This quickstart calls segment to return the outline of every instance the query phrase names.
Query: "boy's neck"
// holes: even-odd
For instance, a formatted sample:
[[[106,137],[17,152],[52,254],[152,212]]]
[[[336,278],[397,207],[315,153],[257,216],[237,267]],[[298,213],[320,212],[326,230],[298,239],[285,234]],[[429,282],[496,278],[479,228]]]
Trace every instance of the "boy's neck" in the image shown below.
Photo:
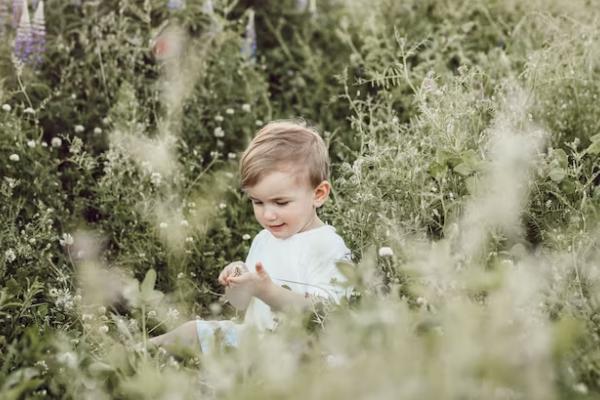
[[[307,225],[298,232],[298,233],[307,231],[318,228],[324,225],[325,225],[319,217],[315,213],[315,215]]]

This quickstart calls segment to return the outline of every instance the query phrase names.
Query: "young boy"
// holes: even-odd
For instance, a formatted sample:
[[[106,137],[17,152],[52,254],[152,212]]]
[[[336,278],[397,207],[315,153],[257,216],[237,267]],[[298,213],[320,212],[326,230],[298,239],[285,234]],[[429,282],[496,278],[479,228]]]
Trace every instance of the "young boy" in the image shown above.
[[[225,287],[226,295],[234,306],[245,311],[243,324],[236,324],[231,321],[190,321],[172,331],[150,340],[156,345],[169,345],[177,343],[187,346],[197,346],[199,340],[201,352],[210,352],[216,329],[220,330],[225,345],[234,346],[238,344],[240,332],[250,326],[262,331],[275,329],[274,311],[299,310],[312,307],[315,300],[338,302],[345,293],[344,289],[334,283],[345,280],[335,266],[337,260],[350,260],[351,253],[333,227],[323,223],[317,214],[317,210],[327,199],[332,187],[328,181],[329,159],[325,143],[316,131],[298,122],[283,120],[269,123],[260,130],[242,155],[240,163],[241,187],[252,201],[255,217],[263,228],[254,239],[245,262],[234,262],[226,266],[217,279]]]

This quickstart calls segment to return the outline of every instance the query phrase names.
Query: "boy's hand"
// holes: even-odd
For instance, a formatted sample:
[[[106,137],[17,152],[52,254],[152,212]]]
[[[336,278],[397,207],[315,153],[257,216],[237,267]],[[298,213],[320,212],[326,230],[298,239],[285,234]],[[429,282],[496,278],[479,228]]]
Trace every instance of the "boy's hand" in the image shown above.
[[[272,280],[264,268],[260,261],[256,263],[255,272],[247,272],[235,277],[232,276],[228,278],[229,285],[233,288],[246,288],[252,295],[261,298],[265,292],[269,290],[272,285]]]
[[[236,276],[239,276],[249,271],[244,263],[240,261],[236,261],[227,265],[221,272],[218,278],[219,283],[224,286],[229,286],[229,279]]]

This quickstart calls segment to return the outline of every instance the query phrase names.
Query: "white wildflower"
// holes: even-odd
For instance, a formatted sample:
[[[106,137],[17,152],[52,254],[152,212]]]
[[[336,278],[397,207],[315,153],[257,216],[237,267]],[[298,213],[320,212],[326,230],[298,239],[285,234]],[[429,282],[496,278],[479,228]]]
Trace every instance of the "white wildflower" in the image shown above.
[[[72,235],[68,233],[63,233],[62,238],[63,239],[59,239],[59,242],[61,246],[69,246],[73,244],[74,243],[74,239]]]
[[[228,154],[228,159],[233,160],[234,158],[235,160],[237,156],[236,153],[230,152]]]
[[[393,250],[389,247],[381,247],[378,251],[378,255],[381,257],[391,257],[394,255]]]
[[[19,155],[13,153],[9,156],[9,160],[14,162],[18,162],[20,159]]]
[[[67,366],[70,368],[75,368],[77,364],[77,358],[75,354],[71,352],[66,352],[58,355],[57,356],[57,360],[58,362]]]
[[[99,331],[102,333],[106,333],[104,334],[108,333],[109,329],[107,325],[102,325],[99,327]]]
[[[48,371],[48,367],[45,361],[46,360],[39,360],[33,365],[41,368],[44,372]]]
[[[215,128],[213,133],[215,137],[220,138],[225,136],[225,132],[220,126]]]
[[[17,186],[17,180],[13,179],[15,178],[5,177],[5,181],[6,181],[8,185],[11,189]]]
[[[248,104],[246,103],[242,105],[241,108],[244,112],[250,112],[251,110],[251,106]]]
[[[90,314],[85,313],[83,314],[82,315],[82,321],[88,321],[92,320],[93,316]]]
[[[27,146],[30,148],[35,148],[36,144],[35,140],[30,140],[27,142]]]
[[[181,279],[184,278],[185,274],[182,272],[180,272],[179,274],[178,272],[177,279]]]
[[[242,236],[242,240],[246,241],[251,239],[251,236],[249,234],[245,234]]]
[[[256,120],[255,123],[256,126],[261,126],[263,125],[263,121],[261,120]]]
[[[219,114],[215,116],[214,119],[219,122],[221,122],[225,119]]]
[[[151,175],[150,179],[152,184],[155,186],[159,186],[161,184],[162,180],[162,175],[158,172],[153,172]]]
[[[51,140],[51,146],[55,148],[57,148],[61,146],[62,144],[62,140],[58,137],[53,137]]]
[[[148,318],[156,318],[157,316],[157,312],[154,310],[150,310],[147,315]]]
[[[185,242],[190,243],[192,243],[194,239],[192,238],[194,237],[189,237],[189,236],[185,238]]]
[[[225,112],[227,113],[225,114],[232,115],[233,115],[235,111],[234,110],[233,108],[227,108]]]
[[[42,142],[41,145],[43,147],[48,147],[48,144],[46,142]]]
[[[85,129],[83,125],[77,124],[79,125],[75,125],[74,130],[76,133],[80,133],[84,132]]]
[[[166,229],[168,226],[169,225],[165,222],[161,222],[159,225],[160,228],[162,229]]]
[[[224,203],[219,203],[218,207],[221,209],[224,209],[228,206]]]
[[[29,107],[25,108],[23,112],[27,114],[34,114],[35,112],[33,108]]]
[[[16,255],[13,249],[8,249],[7,251],[6,249],[4,256],[6,261],[10,263],[11,262],[12,262],[16,259]]]
[[[588,393],[588,389],[586,385],[584,383],[580,382],[581,383],[578,383],[573,386],[573,390],[581,394],[585,395]]]
[[[71,99],[75,100],[77,97],[78,96],[74,93],[71,95]]]
[[[167,318],[170,319],[175,320],[179,318],[179,311],[173,308],[169,308],[167,312]]]
[[[2,107],[3,111],[8,112],[10,112],[12,108],[11,107],[9,104],[3,104]]]
[[[102,133],[102,128],[98,127],[95,127],[93,131],[94,134],[98,135]]]

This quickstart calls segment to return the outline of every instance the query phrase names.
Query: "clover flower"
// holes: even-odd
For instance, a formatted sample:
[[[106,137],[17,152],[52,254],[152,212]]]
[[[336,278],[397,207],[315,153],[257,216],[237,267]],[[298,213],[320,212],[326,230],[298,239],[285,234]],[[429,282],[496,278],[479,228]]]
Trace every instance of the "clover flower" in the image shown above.
[[[381,257],[392,257],[394,254],[393,250],[389,247],[381,247],[378,251],[378,255]]]
[[[242,105],[241,108],[244,112],[250,112],[251,110],[251,105],[246,103]]]
[[[4,256],[6,261],[10,263],[16,260],[16,255],[13,249],[9,249],[5,251]]]
[[[216,127],[213,133],[215,137],[220,138],[225,136],[225,134],[224,130],[220,127]]]
[[[10,112],[12,109],[10,105],[8,104],[3,104],[2,106],[2,110],[6,112]]]
[[[76,125],[75,124],[74,130],[76,133],[80,133],[84,132],[85,129],[83,125],[78,125],[80,124]]]
[[[30,148],[35,148],[36,144],[35,140],[30,140],[28,141],[27,142],[27,146]]]
[[[61,146],[62,145],[62,141],[61,139],[57,137],[53,137],[51,140],[51,146],[55,148],[57,148]]]
[[[233,108],[227,108],[225,112],[225,113],[229,115],[233,115],[235,112]]]
[[[14,153],[9,156],[9,160],[14,162],[18,162],[20,159],[19,155]]]
[[[73,245],[74,241],[74,239],[72,235],[68,233],[63,233],[62,238],[63,239],[59,239],[59,242],[61,246],[68,246]]]
[[[249,234],[245,234],[242,236],[242,240],[246,241],[249,240],[250,240],[251,236]]]

